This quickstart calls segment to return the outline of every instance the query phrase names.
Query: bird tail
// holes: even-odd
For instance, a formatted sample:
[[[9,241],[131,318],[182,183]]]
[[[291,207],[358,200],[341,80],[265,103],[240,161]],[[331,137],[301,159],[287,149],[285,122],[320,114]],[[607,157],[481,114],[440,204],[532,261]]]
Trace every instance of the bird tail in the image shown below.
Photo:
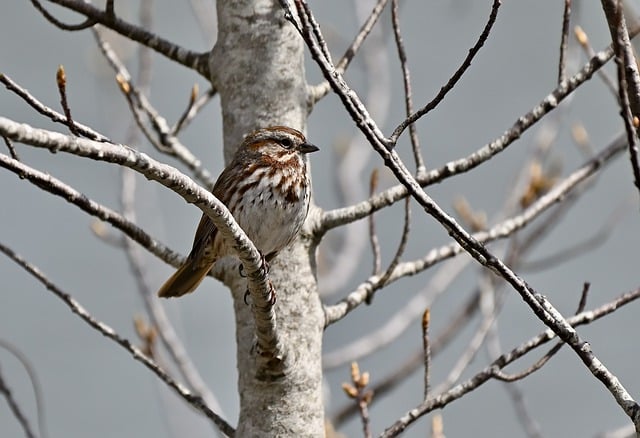
[[[205,264],[199,267],[195,260],[188,259],[162,286],[158,292],[158,296],[164,298],[179,297],[195,290],[209,272],[213,264]],[[196,261],[201,263],[201,260]]]

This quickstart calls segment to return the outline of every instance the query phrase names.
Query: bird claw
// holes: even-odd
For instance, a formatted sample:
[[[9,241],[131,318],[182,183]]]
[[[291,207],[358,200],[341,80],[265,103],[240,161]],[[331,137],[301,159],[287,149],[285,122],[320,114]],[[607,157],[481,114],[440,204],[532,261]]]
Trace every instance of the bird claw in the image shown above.
[[[276,302],[276,296],[275,289],[271,281],[268,279],[269,289],[268,301],[271,306],[274,306]],[[266,275],[268,275],[270,271],[270,266],[266,258],[263,253],[259,250],[262,265]],[[239,274],[242,278],[246,278],[247,275],[244,271],[244,265],[240,263],[239,268]],[[245,306],[249,304],[248,297],[249,299],[250,293],[248,289],[245,292],[243,299]]]
[[[276,304],[276,300],[277,300],[276,296],[276,292],[274,287],[271,281],[269,279],[269,296],[268,300],[270,305],[273,306]]]
[[[276,304],[277,298],[275,288],[270,280],[269,279],[268,285],[269,283],[269,290],[268,301],[270,306],[274,306]],[[245,305],[249,305],[249,301],[248,298],[250,297],[250,293],[248,289],[246,289],[243,298]]]
[[[266,258],[263,253],[259,251],[261,259],[261,263],[264,268],[266,274],[268,275],[270,271],[270,266],[266,259]],[[245,269],[243,264],[241,263],[238,268],[238,272],[240,277],[246,279],[247,275],[244,271]]]
[[[265,271],[265,275],[266,273],[268,275],[270,271],[270,266],[264,255],[260,250],[259,252],[261,257],[261,261]]]

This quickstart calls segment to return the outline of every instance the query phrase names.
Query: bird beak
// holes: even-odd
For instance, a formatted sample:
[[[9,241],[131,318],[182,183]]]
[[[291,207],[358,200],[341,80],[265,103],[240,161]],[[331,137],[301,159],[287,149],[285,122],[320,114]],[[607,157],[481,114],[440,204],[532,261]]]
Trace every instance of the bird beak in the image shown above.
[[[317,151],[320,149],[318,147],[310,143],[302,143],[299,147],[299,151],[304,154],[310,153],[313,152]]]

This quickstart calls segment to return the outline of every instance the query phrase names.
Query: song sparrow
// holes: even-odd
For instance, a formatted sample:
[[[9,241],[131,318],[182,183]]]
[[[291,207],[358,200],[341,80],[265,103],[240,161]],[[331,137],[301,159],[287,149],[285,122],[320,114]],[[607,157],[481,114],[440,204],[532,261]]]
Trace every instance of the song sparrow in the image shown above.
[[[303,134],[294,129],[282,126],[275,126],[251,132],[243,141],[230,164],[225,168],[215,183],[212,193],[225,204],[240,226],[262,254],[267,262],[271,261],[279,252],[294,240],[308,213],[310,197],[310,182],[305,155],[318,150],[316,146],[307,142]],[[164,284],[157,293],[161,297],[177,297],[193,291],[206,276],[217,260],[232,253],[231,248],[217,232],[216,228],[208,216],[203,215],[197,228],[192,249],[186,261]]]

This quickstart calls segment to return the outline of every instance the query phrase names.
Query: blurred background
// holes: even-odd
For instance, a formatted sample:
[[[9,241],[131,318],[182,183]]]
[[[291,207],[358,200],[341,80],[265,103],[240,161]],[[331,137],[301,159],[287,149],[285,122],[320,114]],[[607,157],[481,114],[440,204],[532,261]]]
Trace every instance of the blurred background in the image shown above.
[[[49,437],[211,437],[209,422],[191,410],[130,355],[89,328],[12,261],[0,257],[0,340],[17,347],[33,366],[41,386]],[[469,154],[499,136],[556,87],[563,1],[503,2],[493,32],[461,81],[437,109],[416,123],[428,169]],[[638,265],[639,232],[638,199],[627,154],[622,154],[601,173],[585,193],[527,255],[519,273],[567,316],[576,310],[584,282],[592,283],[587,308],[595,307],[639,286]],[[97,317],[131,340],[137,340],[132,320],[145,311],[123,251],[91,232],[94,218],[5,171],[0,171],[0,241],[26,257]],[[110,69],[100,55],[90,31],[63,32],[46,21],[29,2],[12,0],[0,14],[0,70],[54,109],[60,109],[55,74],[59,65],[65,66],[69,102],[74,118],[118,142],[126,141],[131,115]],[[475,211],[485,211],[490,225],[504,217],[503,207],[530,168],[531,155],[544,143],[552,139],[543,167],[560,178],[578,168],[592,152],[601,150],[624,129],[614,96],[595,75],[559,112],[550,115],[501,154],[479,168],[425,190],[452,215],[454,201],[464,197]],[[431,333],[438,333],[479,286],[481,269],[463,256],[397,282],[326,331],[324,350],[335,366],[326,375],[328,420],[350,402],[339,387],[349,379],[349,360],[340,350],[361,338],[391,331],[385,324],[394,316],[408,327],[394,342],[359,360],[360,368],[371,373],[372,384],[398,369],[421,347],[420,319],[411,320],[404,309],[417,294],[427,294],[437,272],[461,268],[431,308]],[[410,66],[415,107],[429,102],[460,64],[486,24],[492,2],[486,0],[401,1],[401,24]],[[609,393],[566,347],[542,369],[516,385],[542,437],[595,436],[630,424]],[[323,149],[312,161],[316,202],[327,210],[367,198],[370,171],[380,169],[379,191],[394,184],[394,179],[365,143],[337,98],[331,94],[317,104],[308,122],[308,137]],[[221,403],[223,416],[234,426],[238,412],[232,303],[226,288],[208,279],[195,295],[163,303],[202,376]],[[388,12],[345,76],[388,135],[405,116],[402,82]],[[493,380],[441,411],[446,436],[527,436],[515,410],[513,394],[503,384]],[[332,305],[371,276],[372,259],[365,222],[329,234],[319,251],[319,281],[325,302]],[[636,400],[640,395],[637,304],[632,303],[608,317],[578,330]],[[188,253],[200,212],[163,187],[136,177],[137,224],[178,252]],[[21,160],[62,180],[104,205],[119,209],[120,171],[116,166],[16,145]],[[154,0],[154,32],[195,52],[211,49],[215,35],[214,2]],[[154,54],[150,101],[172,123],[180,117],[194,82],[206,91],[208,83],[195,73]],[[343,53],[371,8],[372,1],[332,1],[310,1],[335,60]],[[215,98],[179,137],[215,176],[223,169],[219,104]],[[514,291],[506,288],[505,303],[494,330],[504,351],[510,350],[544,329]],[[422,368],[370,407],[375,436],[422,400]],[[413,260],[450,241],[445,229],[414,207],[411,237],[404,260]],[[0,348],[0,371],[35,426],[36,402],[26,370],[10,352]],[[602,50],[611,41],[600,3],[575,1],[571,27],[581,25],[595,50]],[[433,386],[445,379],[483,320],[476,314],[453,342],[432,361]],[[402,230],[403,204],[399,204],[376,215],[384,266],[392,259]],[[4,88],[0,92],[0,116],[65,133],[63,126],[53,125]],[[533,264],[597,236],[602,238],[575,256],[536,270]],[[18,437],[24,434],[3,400],[0,404],[0,437]],[[145,268],[157,288],[173,269],[145,253]],[[137,45],[111,35],[110,42],[135,73]],[[587,61],[571,32],[568,72],[570,76]],[[116,14],[138,23],[138,1],[116,2]],[[461,377],[467,379],[492,360],[484,347]],[[408,428],[405,437],[429,436],[431,414]],[[360,419],[356,415],[338,429],[348,436],[361,436]],[[66,22],[82,22],[79,16],[47,4],[51,12]],[[506,370],[514,373],[529,366],[543,353],[535,352]],[[397,147],[407,163],[412,163],[409,139],[405,133]],[[181,169],[180,165],[141,141],[138,148]],[[309,60],[306,74],[311,85],[322,81],[317,67]],[[503,242],[490,247],[503,255]],[[586,132],[580,147],[575,132]],[[613,64],[604,69],[615,79]]]

